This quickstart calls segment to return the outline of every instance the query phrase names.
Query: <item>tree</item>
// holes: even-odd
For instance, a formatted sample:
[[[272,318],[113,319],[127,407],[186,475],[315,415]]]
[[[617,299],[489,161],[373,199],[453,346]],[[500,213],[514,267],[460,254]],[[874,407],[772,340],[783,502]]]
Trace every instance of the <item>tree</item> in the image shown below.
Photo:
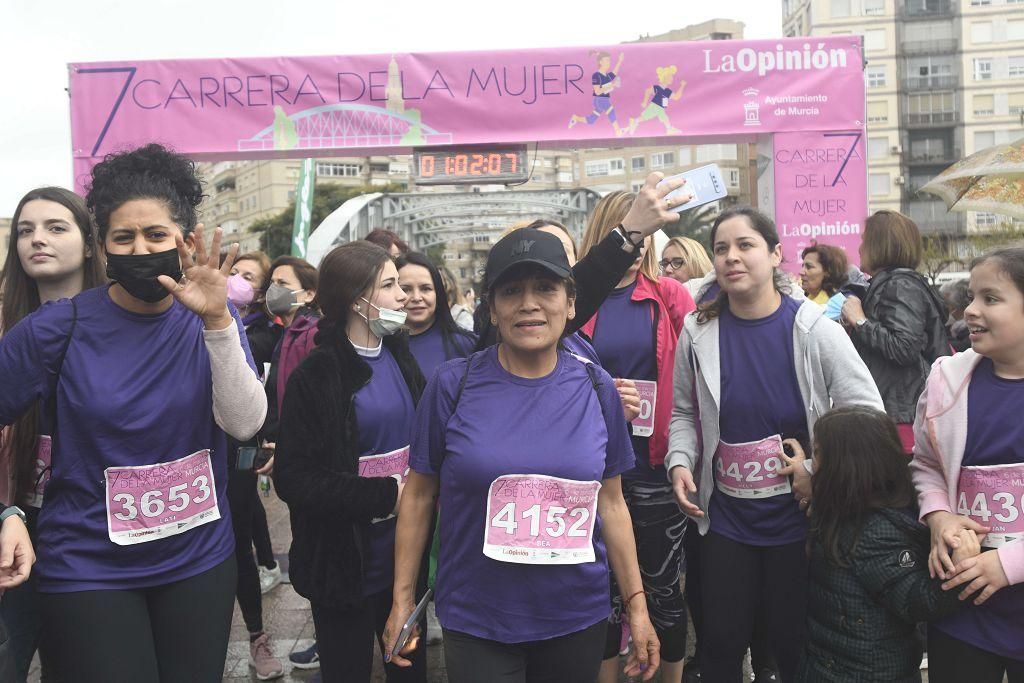
[[[956,264],[960,264],[961,260],[956,256],[953,243],[949,236],[941,235],[925,235],[923,239],[923,245],[921,269],[930,283],[934,285],[938,275]]]
[[[968,234],[960,241],[949,235],[923,235],[924,249],[922,253],[922,271],[932,284],[936,283],[938,275],[952,268],[965,269],[973,258],[988,251],[1024,241],[1024,227],[1007,220],[997,227],[985,232]]]
[[[710,229],[714,222],[717,211],[713,205],[706,205],[692,210],[682,212],[678,221],[667,225],[664,229],[665,233],[671,238],[676,236],[687,237],[694,239],[702,244],[706,250],[709,249]]]
[[[379,187],[363,186],[346,186],[333,183],[318,183],[314,189],[313,208],[311,222],[311,235],[328,215],[348,200],[364,194],[376,192],[396,192],[405,190],[403,185],[393,184]],[[257,232],[261,235],[260,239],[261,249],[266,252],[271,259],[290,253],[295,209],[295,202],[293,201],[277,215],[254,222],[249,228],[250,232]]]

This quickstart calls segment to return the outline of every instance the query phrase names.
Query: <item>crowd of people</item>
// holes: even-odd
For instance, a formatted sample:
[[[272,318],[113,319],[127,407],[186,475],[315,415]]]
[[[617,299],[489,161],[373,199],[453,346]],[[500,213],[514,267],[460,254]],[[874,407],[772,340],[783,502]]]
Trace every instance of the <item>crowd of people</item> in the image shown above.
[[[676,219],[687,190],[655,173],[638,193],[612,192],[595,205],[580,245],[565,226],[544,216],[506,231],[489,252],[479,301],[447,271],[385,229],[335,248],[316,266],[296,257],[243,253],[197,222],[203,187],[190,160],[154,144],[109,156],[94,168],[86,198],[60,188],[33,189],[15,208],[8,255],[0,273],[0,629],[0,683],[24,680],[37,653],[46,681],[220,681],[236,598],[250,638],[250,665],[260,681],[284,675],[264,627],[261,595],[281,581],[258,488],[271,478],[291,517],[290,581],[311,606],[317,643],[289,657],[297,667],[319,667],[322,681],[369,681],[378,649],[389,683],[427,681],[426,637],[442,638],[448,681],[612,683],[620,674],[669,682],[739,683],[748,651],[756,682],[918,681],[925,643],[930,683],[1024,683],[1024,432],[1017,414],[1024,395],[1024,248],[1007,247],[976,258],[967,280],[936,290],[919,274],[922,240],[913,220],[890,210],[868,216],[856,269],[840,248],[814,243],[801,253],[798,278],[785,275],[779,235],[770,216],[739,206],[718,213],[707,242],[673,236],[657,258],[653,234]],[[438,623],[414,608],[431,590]]]

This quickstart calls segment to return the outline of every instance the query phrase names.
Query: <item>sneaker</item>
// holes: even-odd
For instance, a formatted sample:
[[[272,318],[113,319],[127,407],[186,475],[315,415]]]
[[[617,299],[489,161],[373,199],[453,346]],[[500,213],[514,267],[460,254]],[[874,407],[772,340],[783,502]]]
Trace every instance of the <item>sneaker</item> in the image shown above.
[[[319,660],[318,647],[315,641],[309,648],[289,654],[289,660],[294,667],[305,670],[314,669],[319,669],[320,665]]]
[[[426,641],[427,645],[434,645],[443,642],[442,628],[436,615],[435,603],[432,600],[427,607],[427,636]]]
[[[772,669],[765,668],[758,671],[754,679],[754,683],[776,683],[780,680],[778,672]]]
[[[928,660],[927,651],[923,655],[919,668],[922,670],[928,670]]]
[[[249,664],[255,671],[258,680],[269,680],[281,677],[284,673],[284,668],[282,662],[273,656],[270,646],[269,634],[264,633],[250,644],[250,657]]]
[[[261,593],[265,594],[282,582],[282,576],[279,563],[272,569],[268,569],[262,566],[258,566],[259,577],[261,588]]]
[[[682,679],[682,683],[701,683],[702,678],[699,661],[695,657],[691,656],[686,659],[684,666],[684,671]]]

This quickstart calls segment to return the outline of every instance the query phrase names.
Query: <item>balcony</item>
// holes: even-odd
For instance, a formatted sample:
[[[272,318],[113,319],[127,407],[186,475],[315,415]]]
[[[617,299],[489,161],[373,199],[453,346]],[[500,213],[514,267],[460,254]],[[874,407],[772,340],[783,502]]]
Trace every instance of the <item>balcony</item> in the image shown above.
[[[916,166],[935,165],[940,166],[951,165],[960,159],[960,150],[956,149],[938,151],[912,152],[904,155],[904,162],[911,166]]]
[[[938,39],[902,42],[899,49],[902,55],[924,55],[928,54],[941,55],[948,55],[956,52],[958,48],[958,40],[954,38],[947,39]]]
[[[927,235],[945,234],[950,235],[966,234],[966,216],[962,213],[948,213],[942,200],[922,199],[911,199],[907,206],[907,214],[918,226],[922,234]],[[925,197],[929,195],[919,195]]]
[[[957,124],[960,120],[960,113],[956,111],[946,111],[942,112],[906,113],[903,117],[903,125],[906,127],[948,127]]]
[[[904,88],[907,91],[940,90],[952,90],[958,86],[959,77],[952,75],[933,75],[931,76],[914,76],[905,78],[903,82]]]
[[[911,20],[918,19],[931,19],[945,17],[951,17],[955,15],[957,8],[957,3],[952,0],[903,0],[902,5],[899,11],[899,16],[905,19]]]

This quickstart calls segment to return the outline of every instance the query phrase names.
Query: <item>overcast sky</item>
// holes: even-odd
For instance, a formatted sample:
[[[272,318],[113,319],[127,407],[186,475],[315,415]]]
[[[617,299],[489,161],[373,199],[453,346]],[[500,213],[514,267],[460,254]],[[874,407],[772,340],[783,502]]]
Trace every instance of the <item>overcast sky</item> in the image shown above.
[[[3,90],[0,109],[0,216],[10,216],[24,192],[39,185],[71,186],[71,162],[66,63],[70,62],[184,58],[349,54],[507,49],[616,43],[701,22],[715,17],[743,21],[747,38],[769,38],[781,36],[781,0],[733,0],[666,2],[613,2],[606,0],[515,0],[511,2],[439,0],[0,0],[0,80]]]

